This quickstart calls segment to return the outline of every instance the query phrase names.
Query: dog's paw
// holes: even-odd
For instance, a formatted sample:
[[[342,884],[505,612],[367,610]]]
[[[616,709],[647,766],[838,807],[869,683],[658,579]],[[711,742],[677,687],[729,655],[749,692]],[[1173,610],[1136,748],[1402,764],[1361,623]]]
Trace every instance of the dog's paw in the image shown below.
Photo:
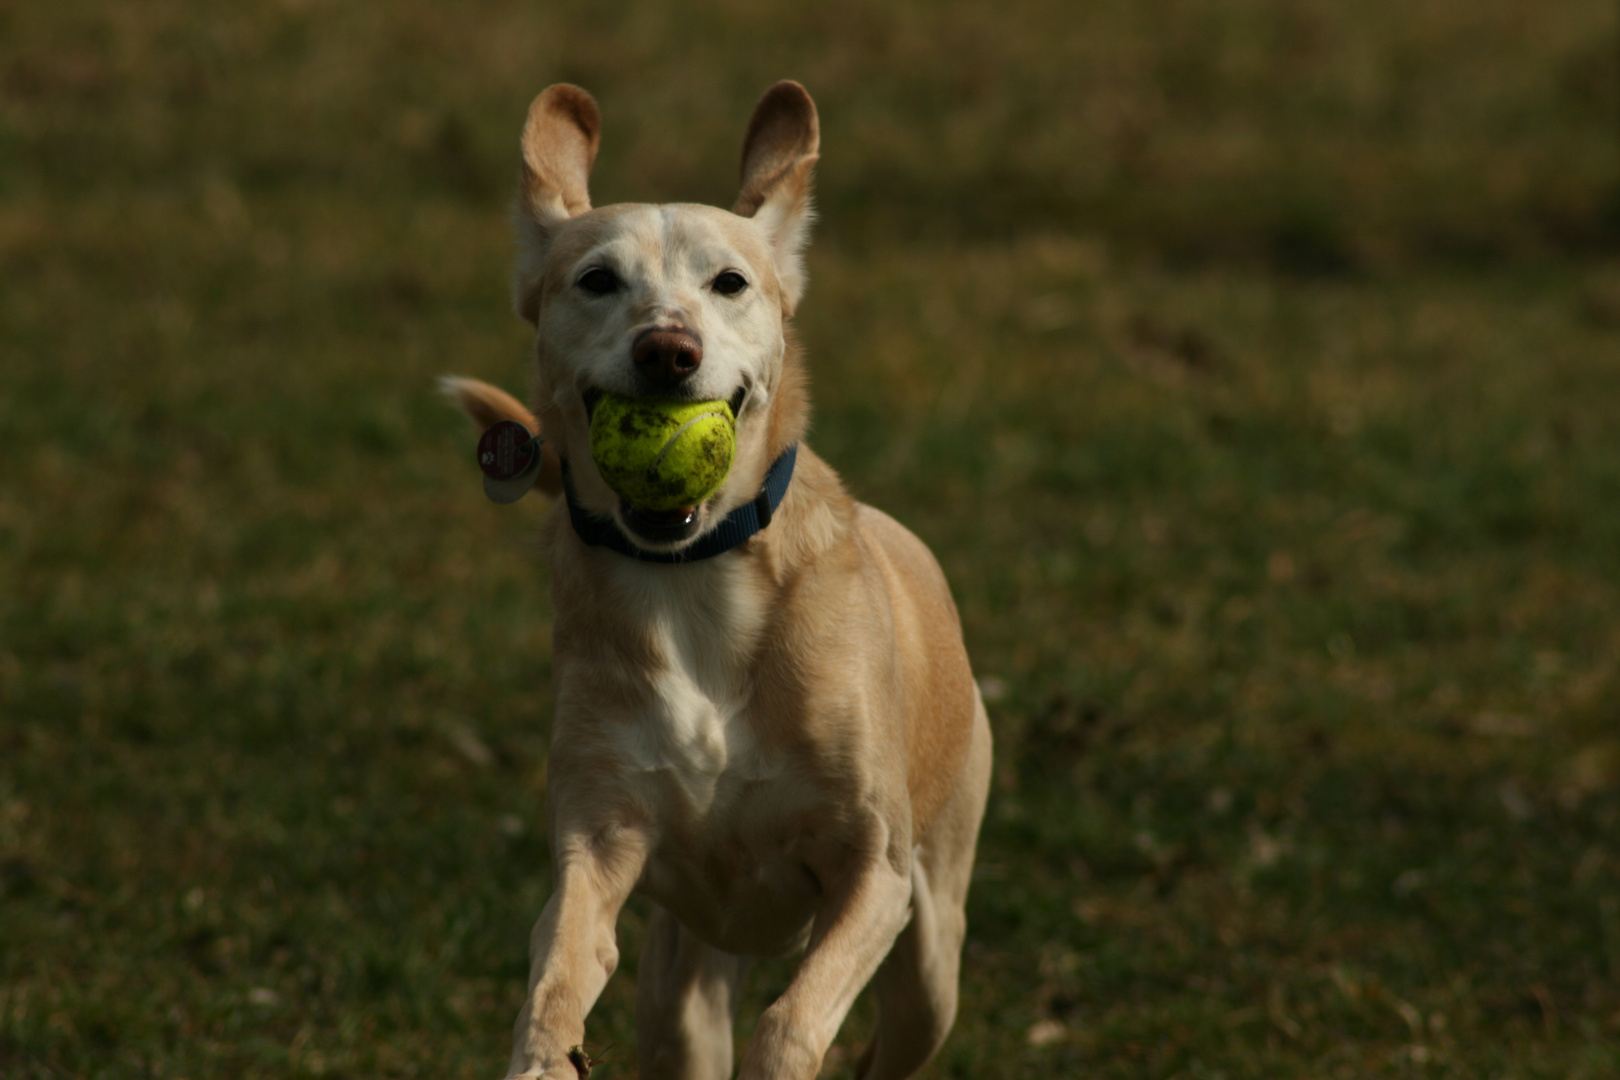
[[[504,1080],[587,1080],[593,1068],[600,1063],[600,1059],[593,1058],[583,1046],[575,1045],[568,1050],[563,1062],[543,1070],[527,1070],[520,1074],[509,1074]]]

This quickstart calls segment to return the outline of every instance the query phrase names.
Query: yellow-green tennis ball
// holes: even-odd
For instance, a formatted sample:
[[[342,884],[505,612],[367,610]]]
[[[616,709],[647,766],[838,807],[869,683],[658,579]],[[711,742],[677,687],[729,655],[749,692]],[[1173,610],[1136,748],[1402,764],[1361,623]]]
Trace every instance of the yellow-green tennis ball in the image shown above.
[[[632,399],[605,393],[593,411],[590,430],[591,455],[600,473],[611,488],[635,507],[656,511],[666,511],[699,505],[723,484],[735,454],[735,420],[729,404],[722,400],[700,402]]]

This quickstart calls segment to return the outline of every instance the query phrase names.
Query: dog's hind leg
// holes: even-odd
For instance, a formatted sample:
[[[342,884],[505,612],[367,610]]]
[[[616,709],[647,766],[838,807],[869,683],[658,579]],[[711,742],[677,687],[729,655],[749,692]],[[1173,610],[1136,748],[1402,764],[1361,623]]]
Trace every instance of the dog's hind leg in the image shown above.
[[[972,870],[977,834],[988,792],[990,753],[988,722],[982,703],[978,704],[973,743],[962,782],[920,846],[913,863],[912,917],[872,981],[878,1012],[875,1033],[856,1067],[860,1080],[901,1080],[921,1069],[945,1041],[957,1010],[960,958],[966,930],[965,903]]]
[[[900,1080],[913,1074],[931,1058],[947,1036],[956,1013],[959,958],[965,923],[961,909],[930,882],[920,860],[914,864],[914,887],[911,919],[872,981],[878,1013],[874,1037],[861,1056],[857,1071],[860,1080]]]
[[[748,961],[708,946],[683,927],[670,913],[655,904],[637,974],[637,1030],[639,1069],[642,1080],[726,1080],[731,1074],[733,1062],[732,1026],[740,987]]]

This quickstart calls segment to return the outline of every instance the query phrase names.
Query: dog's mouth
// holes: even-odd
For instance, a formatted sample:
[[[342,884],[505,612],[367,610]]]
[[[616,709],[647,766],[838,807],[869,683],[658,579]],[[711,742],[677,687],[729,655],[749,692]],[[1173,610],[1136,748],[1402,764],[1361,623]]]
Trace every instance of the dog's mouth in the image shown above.
[[[728,401],[734,418],[739,418],[750,394],[751,386],[746,381],[736,389]],[[588,425],[594,414],[595,408],[604,396],[604,391],[598,388],[593,387],[582,390],[581,394]]]
[[[668,548],[692,541],[703,529],[704,510],[711,498],[703,503],[666,510],[655,510],[635,505],[622,497],[618,501],[618,518],[621,525],[634,541],[661,548]],[[740,417],[751,393],[751,385],[745,380],[727,400],[734,418]],[[583,390],[581,394],[588,425],[605,394],[601,389],[592,387]]]
[[[635,506],[621,498],[619,505],[619,517],[622,524],[635,538],[660,546],[679,544],[695,537],[700,528],[701,506],[685,507],[667,511],[655,511]]]
[[[597,388],[592,387],[581,390],[581,396],[586,414],[587,427],[591,421],[594,415],[595,408],[604,396],[604,392]]]

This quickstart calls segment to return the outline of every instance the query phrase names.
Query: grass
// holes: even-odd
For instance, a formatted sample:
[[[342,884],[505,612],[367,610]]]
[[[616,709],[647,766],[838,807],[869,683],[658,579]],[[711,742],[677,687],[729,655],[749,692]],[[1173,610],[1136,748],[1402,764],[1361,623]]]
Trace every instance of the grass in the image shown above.
[[[524,385],[524,333],[505,302],[506,208],[523,108],[546,82],[570,78],[596,91],[607,115],[597,198],[727,200],[746,110],[771,80],[800,77],[822,105],[821,223],[801,325],[815,371],[817,450],[931,543],[950,573],[999,737],[997,779],[981,847],[960,1019],[933,1075],[1600,1077],[1620,1072],[1620,427],[1620,175],[1613,5],[1577,0],[1541,4],[1208,2],[817,5],[536,5],[86,4],[65,0],[0,12],[0,714],[0,1074],[21,1077],[497,1076],[523,988],[526,934],[549,889],[543,836],[550,621],[530,538],[544,506],[485,503],[469,461],[470,433],[431,393],[443,370]],[[592,1017],[605,1076],[633,1076],[634,907],[622,924],[627,961]],[[863,1004],[834,1052],[828,1075],[845,1075],[869,1015]],[[788,978],[778,962],[754,978],[749,1016]]]

